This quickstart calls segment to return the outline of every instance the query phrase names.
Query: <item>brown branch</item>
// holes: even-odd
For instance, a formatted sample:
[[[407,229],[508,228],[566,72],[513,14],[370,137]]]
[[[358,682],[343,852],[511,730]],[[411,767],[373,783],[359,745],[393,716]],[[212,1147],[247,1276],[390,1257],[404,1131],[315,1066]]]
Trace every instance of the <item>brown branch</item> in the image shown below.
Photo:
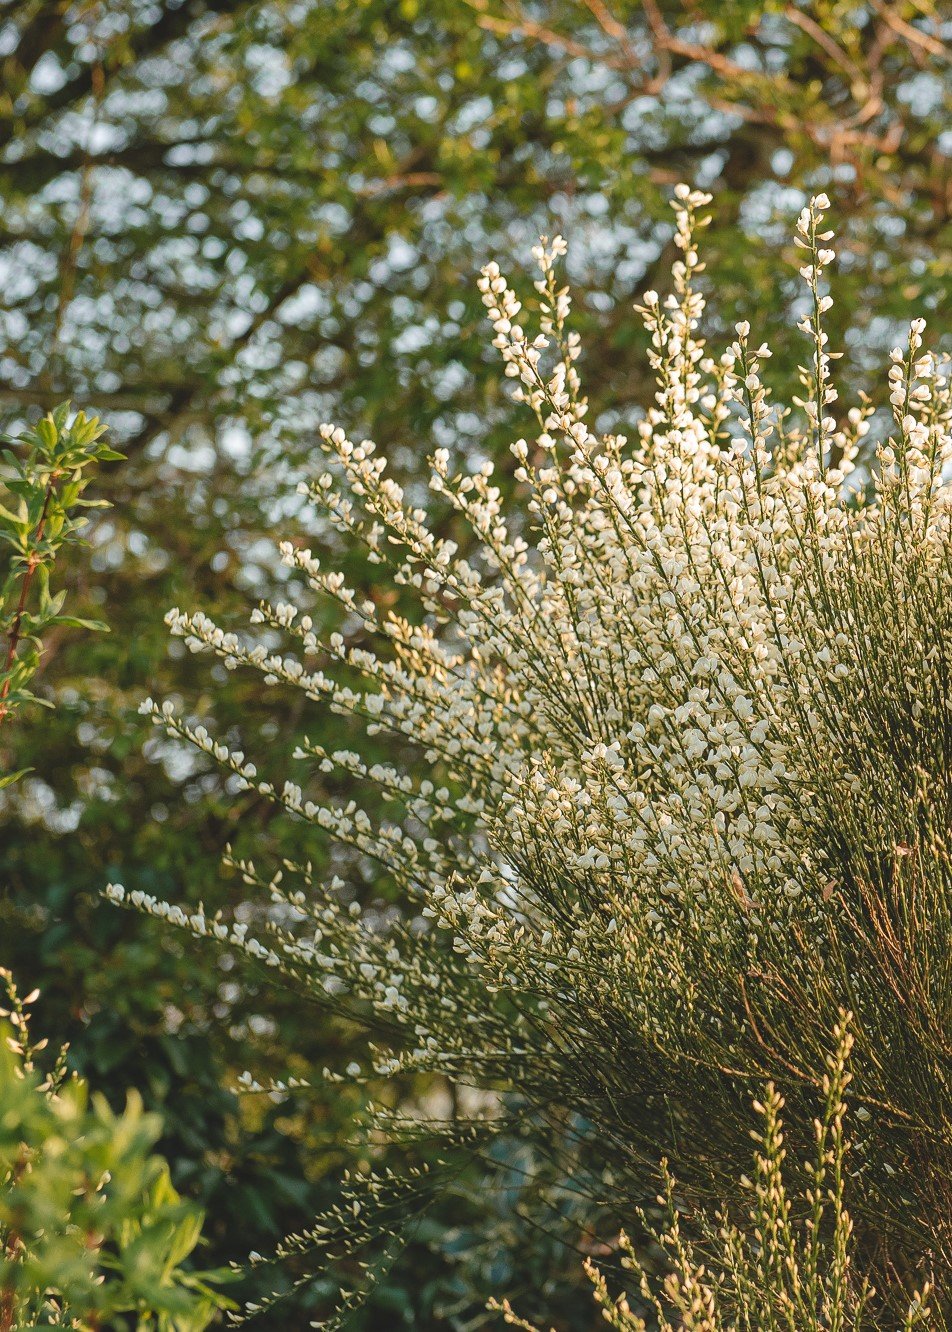
[[[16,658],[22,631],[22,624],[29,592],[35,571],[40,561],[35,549],[42,541],[50,503],[55,490],[55,483],[59,476],[58,472],[52,472],[48,481],[43,505],[33,540],[34,549],[28,554],[17,606],[9,634],[9,642],[4,667],[4,679],[0,689],[0,726],[9,713],[9,708],[6,702],[11,688],[11,670]]]
[[[652,79],[645,78],[644,60],[635,51],[625,25],[611,12],[607,0],[580,0],[606,36],[617,45],[615,50],[599,50],[546,24],[526,17],[513,6],[513,18],[488,13],[488,0],[466,0],[478,13],[477,23],[486,30],[511,37],[538,41],[612,70],[639,76],[632,95],[648,92],[658,94],[675,68],[674,59],[704,66],[740,94],[745,90],[751,95],[733,100],[709,88],[702,93],[711,109],[737,117],[748,124],[787,132],[796,127],[822,154],[859,163],[863,154],[893,154],[898,148],[902,129],[894,124],[881,133],[861,129],[883,111],[883,78],[875,63],[866,73],[821,25],[791,4],[782,12],[787,20],[802,31],[847,76],[862,101],[852,113],[824,124],[798,119],[795,113],[766,105],[758,95],[758,75],[715,48],[687,40],[669,25],[657,0],[642,0],[641,8],[658,68]],[[883,0],[873,0],[877,13],[883,16],[880,38],[888,31],[935,55],[947,55],[944,44],[898,17]],[[797,106],[798,86],[783,74],[773,74],[773,85],[782,88],[791,107]],[[889,41],[876,43],[878,58]]]
[[[637,53],[631,43],[625,26],[612,14],[605,0],[582,0],[606,35],[617,42],[627,58],[629,65],[633,68],[641,64]],[[646,90],[650,85],[646,85]]]
[[[0,1332],[12,1332],[15,1327],[16,1305],[16,1283],[11,1274],[10,1282],[0,1290]],[[16,1231],[11,1229],[3,1243],[3,1252],[6,1262],[15,1263],[24,1247],[20,1238]],[[8,1186],[14,1188],[27,1167],[28,1150],[25,1144],[21,1144]]]
[[[859,67],[825,29],[811,17],[800,10],[793,4],[788,4],[783,12],[788,22],[801,29],[814,43],[822,48],[833,61],[843,69],[852,80],[859,80],[863,78],[863,72]]]
[[[5,1284],[0,1292],[0,1332],[13,1332],[15,1325],[15,1280],[11,1274],[9,1282]],[[11,1231],[4,1244],[4,1257],[6,1262],[12,1263],[16,1262],[22,1246],[16,1232]]]
[[[443,184],[443,175],[434,171],[420,171],[403,174],[397,174],[377,180],[373,180],[355,190],[356,197],[376,198],[389,192],[396,192],[406,189],[414,189],[426,186],[434,186]]]
[[[946,44],[941,40],[921,31],[895,13],[888,0],[872,0],[873,7],[885,25],[911,45],[917,46],[932,55],[948,61],[952,56]]]
[[[611,57],[608,53],[599,52],[569,36],[534,20],[523,17],[516,19],[508,19],[487,13],[486,0],[466,0],[466,3],[477,13],[476,24],[485,30],[506,37],[520,36],[537,39],[547,46],[554,46],[573,56],[590,60],[617,70],[628,69],[627,61]]]

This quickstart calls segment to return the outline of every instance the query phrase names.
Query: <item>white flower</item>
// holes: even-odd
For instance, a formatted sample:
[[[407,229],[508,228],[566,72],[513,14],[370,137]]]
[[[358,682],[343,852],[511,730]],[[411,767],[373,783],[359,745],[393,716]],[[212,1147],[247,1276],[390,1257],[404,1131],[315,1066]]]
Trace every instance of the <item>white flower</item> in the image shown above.
[[[335,605],[343,627],[319,642],[319,616],[299,617],[291,600],[255,609],[247,642],[198,613],[169,612],[170,628],[294,698],[317,738],[330,711],[367,728],[374,753],[301,742],[275,785],[231,743],[146,700],[142,710],[291,816],[302,846],[270,877],[250,862],[229,862],[274,913],[256,941],[245,923],[214,920],[114,886],[108,896],[245,952],[364,1019],[370,1007],[393,1042],[367,1063],[378,1072],[419,1069],[496,1088],[508,1057],[529,1089],[555,1068],[552,1031],[589,1077],[613,1078],[598,1061],[629,1023],[637,1049],[682,1048],[680,1022],[703,1021],[724,1065],[733,1067],[738,1030],[720,1031],[684,961],[703,945],[741,967],[765,939],[780,947],[827,910],[829,865],[852,836],[856,872],[883,874],[895,855],[890,822],[909,822],[911,772],[918,803],[945,789],[944,752],[952,579],[952,409],[946,368],[921,350],[924,325],[917,320],[883,378],[896,425],[863,478],[864,504],[845,485],[872,417],[866,403],[837,410],[821,271],[835,257],[817,223],[829,200],[820,193],[796,222],[809,292],[802,394],[787,407],[767,395],[767,346],[752,348],[746,319],[721,357],[709,356],[698,331],[704,310],[696,235],[706,194],[677,189],[672,294],[644,293],[642,310],[655,389],[632,436],[599,436],[576,369],[570,302],[556,270],[566,248],[560,236],[536,247],[538,319],[491,262],[477,282],[504,370],[526,408],[527,435],[514,441],[518,489],[512,501],[488,462],[450,478],[447,450],[432,454],[441,514],[438,526],[387,472],[372,446],[326,424],[319,433],[331,467],[307,491],[340,537],[370,547],[393,583],[372,599],[327,564],[290,541],[280,547],[290,577]],[[321,882],[309,857],[324,834],[343,845],[347,864],[389,876],[412,906],[406,921],[360,905],[338,877]],[[390,817],[326,796],[344,773],[354,792],[376,783]],[[895,755],[904,740],[922,750],[904,767]],[[280,770],[281,755],[267,753],[262,772]]]

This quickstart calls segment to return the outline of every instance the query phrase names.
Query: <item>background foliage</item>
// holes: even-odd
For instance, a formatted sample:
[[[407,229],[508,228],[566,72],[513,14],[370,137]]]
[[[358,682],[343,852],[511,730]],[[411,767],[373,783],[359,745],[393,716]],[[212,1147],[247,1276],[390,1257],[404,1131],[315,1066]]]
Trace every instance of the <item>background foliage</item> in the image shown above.
[[[789,225],[809,190],[828,188],[847,223],[831,339],[848,350],[840,377],[861,387],[894,339],[894,320],[909,304],[940,319],[948,310],[950,87],[940,14],[927,3],[569,3],[529,5],[481,0],[244,3],[240,0],[69,4],[27,0],[6,7],[0,23],[4,94],[0,106],[0,268],[6,295],[0,318],[0,397],[9,425],[70,397],[105,416],[128,463],[105,474],[98,490],[115,506],[95,524],[91,558],[70,571],[76,613],[109,620],[110,636],[51,635],[39,687],[58,708],[0,737],[4,769],[35,769],[0,807],[0,960],[43,991],[39,1020],[54,1039],[70,1039],[76,1067],[120,1101],[131,1084],[166,1114],[165,1150],[177,1185],[203,1202],[219,1257],[266,1245],[328,1201],[362,1091],[348,1086],[293,1111],[266,1099],[240,1108],[228,1085],[244,1066],[278,1074],[349,1062],[349,1030],[321,1022],[291,994],[263,1009],[254,984],[199,965],[197,950],[99,902],[98,889],[111,877],[160,895],[247,910],[218,865],[223,846],[282,837],[263,802],[236,800],[212,766],[184,760],[149,734],[135,710],[143,693],[186,696],[199,714],[209,703],[206,681],[185,653],[168,649],[161,612],[179,601],[213,608],[221,621],[271,589],[269,536],[298,472],[311,469],[316,422],[332,415],[366,431],[405,473],[419,464],[409,442],[424,438],[471,457],[508,439],[512,409],[474,331],[480,316],[473,276],[487,255],[527,250],[539,230],[569,233],[587,387],[609,424],[648,396],[630,303],[670,265],[665,194],[676,178],[715,188],[718,220],[704,241],[723,327],[743,314],[762,333],[793,318],[798,289]],[[517,1183],[493,1217],[468,1203],[420,1242],[420,1281],[406,1263],[389,1296],[414,1327],[467,1300],[467,1289],[541,1287],[539,1274],[494,1270],[484,1240],[501,1221],[519,1232]],[[236,677],[215,707],[221,725],[263,739],[292,736],[299,716],[262,711]],[[772,376],[782,389],[796,371],[777,357]],[[346,556],[349,582],[368,577]]]

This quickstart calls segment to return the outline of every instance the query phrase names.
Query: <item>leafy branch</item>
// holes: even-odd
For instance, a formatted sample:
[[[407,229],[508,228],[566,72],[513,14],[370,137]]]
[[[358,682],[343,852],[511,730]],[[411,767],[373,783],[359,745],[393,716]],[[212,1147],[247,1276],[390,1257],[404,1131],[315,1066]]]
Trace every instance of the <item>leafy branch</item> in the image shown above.
[[[0,540],[10,553],[0,581],[0,633],[6,645],[0,666],[0,725],[25,702],[43,703],[27,688],[40,663],[43,634],[57,625],[102,630],[103,624],[62,613],[66,592],[50,593],[50,571],[61,549],[75,538],[87,521],[81,510],[106,506],[106,501],[83,498],[93,464],[123,458],[103,441],[105,428],[98,419],[81,412],[70,418],[70,406],[66,402],[40,420],[32,430],[18,438],[5,438],[9,446],[1,451],[7,473],[0,478]],[[8,773],[0,777],[0,787],[7,785],[20,774]]]
[[[165,1162],[153,1150],[162,1128],[159,1117],[144,1110],[140,1096],[131,1092],[124,1109],[116,1112],[79,1077],[67,1073],[64,1050],[46,1072],[34,1060],[47,1042],[31,1040],[29,1007],[38,996],[36,989],[21,999],[9,971],[0,968],[0,1217],[0,1332],[29,1327],[56,1326],[89,1332],[132,1325],[161,1332],[202,1332],[221,1309],[233,1307],[221,1291],[227,1272],[197,1270],[190,1264],[200,1241],[203,1213],[174,1190]]]

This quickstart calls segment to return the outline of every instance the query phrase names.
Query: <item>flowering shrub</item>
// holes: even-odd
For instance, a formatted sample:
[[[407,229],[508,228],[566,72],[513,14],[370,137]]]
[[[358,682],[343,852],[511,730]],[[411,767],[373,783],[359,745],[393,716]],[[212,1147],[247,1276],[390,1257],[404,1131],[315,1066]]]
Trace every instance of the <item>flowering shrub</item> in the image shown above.
[[[633,440],[595,433],[581,388],[568,292],[557,275],[562,238],[539,245],[537,333],[495,263],[479,282],[497,347],[535,431],[512,445],[522,498],[507,513],[489,463],[455,476],[446,449],[433,454],[431,490],[474,538],[468,557],[389,477],[373,446],[326,425],[321,442],[336,466],[306,489],[339,531],[365,545],[399,598],[361,599],[312,548],[282,542],[284,564],[343,609],[342,631],[319,643],[309,616],[290,603],[260,605],[247,639],[196,613],[170,612],[171,631],[223,660],[417,750],[420,763],[369,766],[356,750],[327,751],[315,738],[294,752],[295,778],[281,782],[168,704],[145,704],[157,724],[215,757],[240,785],[284,808],[301,826],[302,856],[267,873],[242,860],[242,879],[274,903],[267,930],[183,910],[134,890],[131,904],[244,952],[311,996],[370,1025],[372,1076],[419,1070],[494,1094],[470,1125],[447,1127],[447,1142],[480,1142],[512,1126],[584,1163],[598,1213],[622,1219],[654,1192],[651,1168],[665,1154],[686,1194],[738,1207],[748,1147],[747,1097],[770,1078],[785,1086],[788,1142],[800,1153],[812,1143],[812,1092],[824,1085],[828,1036],[844,1007],[855,1013],[854,1094],[859,1130],[851,1164],[857,1255],[885,1301],[903,1308],[923,1266],[936,1278],[935,1308],[946,1309],[952,1243],[948,946],[952,885],[946,844],[952,807],[950,484],[952,402],[944,362],[923,348],[924,321],[916,318],[888,373],[893,429],[876,443],[874,404],[839,408],[827,335],[828,199],[815,197],[796,223],[805,285],[803,393],[788,407],[773,403],[763,372],[770,354],[743,322],[719,359],[702,342],[697,236],[709,196],[679,186],[673,294],[642,298],[657,389]],[[416,907],[405,920],[363,908],[339,877],[320,883],[308,850],[320,831],[388,872]],[[362,1242],[395,1204],[399,1183],[387,1175],[353,1184],[354,1196],[289,1250]],[[313,771],[377,785],[404,815],[376,824],[354,799],[335,805],[307,789]]]
[[[652,1281],[633,1243],[623,1231],[618,1240],[624,1268],[635,1273],[641,1302],[656,1316],[658,1332],[725,1332],[741,1328],[767,1332],[824,1332],[832,1327],[873,1332],[882,1324],[869,1318],[874,1291],[852,1262],[852,1223],[844,1198],[849,1146],[845,1132],[848,1061],[853,1041],[845,1014],[822,1088],[825,1102],[822,1116],[815,1120],[815,1159],[804,1163],[806,1186],[800,1209],[803,1217],[795,1218],[789,1189],[782,1119],[783,1099],[770,1083],[762,1103],[754,1102],[764,1127],[755,1137],[758,1145],[747,1230],[742,1230],[723,1214],[704,1236],[706,1250],[716,1255],[711,1271],[704,1267],[696,1246],[682,1232],[674,1180],[667,1173],[664,1194],[658,1197],[668,1223],[654,1238],[665,1258],[663,1282]],[[647,1323],[633,1312],[626,1296],[614,1300],[595,1262],[585,1263],[603,1319],[619,1332],[647,1332]],[[930,1326],[929,1288],[913,1293],[901,1319],[902,1332]],[[508,1324],[529,1332],[539,1332],[506,1302],[493,1304]]]

